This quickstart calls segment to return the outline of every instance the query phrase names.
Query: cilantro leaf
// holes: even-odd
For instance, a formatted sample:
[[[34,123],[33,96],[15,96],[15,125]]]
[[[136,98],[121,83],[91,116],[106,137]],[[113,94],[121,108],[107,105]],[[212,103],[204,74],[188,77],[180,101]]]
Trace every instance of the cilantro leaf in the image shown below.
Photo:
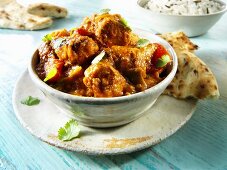
[[[28,97],[22,100],[21,103],[22,104],[30,106],[36,105],[40,103],[40,100],[37,98],[31,97],[33,96],[28,96]]]
[[[105,55],[105,51],[102,51],[100,54],[95,57],[91,63],[94,64],[96,64],[102,60]]]
[[[162,57],[157,60],[156,67],[158,68],[163,67],[171,61],[170,56],[168,55],[163,55]]]
[[[69,31],[71,36],[78,28],[76,27],[74,28],[73,28]]]
[[[80,128],[79,130],[78,123],[73,119],[72,119],[66,123],[64,127],[61,127],[58,131],[58,138],[63,141],[69,141],[77,137],[78,137],[78,136],[80,132]]]
[[[131,30],[130,26],[129,26],[127,21],[123,18],[122,19],[121,17],[120,22],[122,25],[130,30]]]
[[[139,39],[137,43],[137,47],[143,47],[149,44],[149,40],[145,39]]]
[[[43,81],[46,82],[54,77],[57,73],[57,68],[55,67],[53,67],[48,73],[46,77]]]
[[[45,35],[42,39],[42,41],[47,42],[52,40],[54,38],[50,35],[52,34],[49,34]]]
[[[108,13],[112,10],[108,8],[105,9],[101,9],[100,12],[100,14],[103,14]]]

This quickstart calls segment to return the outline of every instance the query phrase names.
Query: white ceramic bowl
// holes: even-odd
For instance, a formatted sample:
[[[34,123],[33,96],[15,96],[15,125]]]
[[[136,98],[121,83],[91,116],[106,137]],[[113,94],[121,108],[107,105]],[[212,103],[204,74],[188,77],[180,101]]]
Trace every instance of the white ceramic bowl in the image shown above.
[[[177,69],[177,57],[173,49],[167,42],[155,35],[154,35],[149,32],[136,29],[133,31],[141,37],[149,39],[152,42],[157,42],[165,46],[165,47],[173,58],[173,67],[171,71],[167,77],[162,81],[153,87],[141,92],[127,96],[107,98],[81,97],[61,92],[49,86],[40,79],[39,78],[35,71],[35,66],[38,60],[38,51],[35,52],[32,57],[29,66],[29,73],[33,81],[40,90],[54,103],[68,115],[73,118],[79,121],[79,123],[86,126],[97,127],[112,127],[122,125],[130,122],[134,120],[140,116],[155,103],[156,100],[172,80],[173,79]]]
[[[201,15],[173,15],[161,13],[152,12],[151,10],[147,9],[144,8],[144,5],[150,0],[138,0],[137,3],[137,8],[147,21],[149,21],[152,29],[160,33],[170,32],[179,31],[179,30],[185,32],[187,36],[192,37],[198,36],[203,34],[207,32],[221,17],[227,10],[226,4],[224,2],[217,0],[215,0],[221,4],[222,4],[223,8],[221,11],[211,14]]]

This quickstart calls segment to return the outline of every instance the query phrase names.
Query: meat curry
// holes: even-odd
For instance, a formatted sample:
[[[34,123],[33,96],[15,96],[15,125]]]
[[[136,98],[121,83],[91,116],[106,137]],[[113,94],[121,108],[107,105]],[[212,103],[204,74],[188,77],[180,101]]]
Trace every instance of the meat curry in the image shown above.
[[[36,71],[39,77],[50,86],[58,90],[78,96],[97,97],[114,97],[128,95],[143,91],[155,85],[161,81],[167,76],[172,64],[172,59],[165,48],[161,44],[155,43],[150,43],[148,40],[139,38],[137,35],[133,33],[124,18],[117,14],[111,14],[108,12],[95,14],[93,16],[85,18],[83,22],[80,26],[69,31],[65,29],[59,30],[46,35],[43,39],[43,42],[39,48],[39,60],[36,67]]]

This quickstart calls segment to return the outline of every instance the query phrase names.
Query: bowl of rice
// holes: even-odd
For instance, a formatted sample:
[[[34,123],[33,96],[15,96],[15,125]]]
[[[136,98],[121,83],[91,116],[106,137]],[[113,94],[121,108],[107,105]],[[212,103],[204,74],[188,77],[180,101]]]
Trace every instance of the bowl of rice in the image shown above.
[[[207,32],[211,27],[215,25],[215,24],[227,10],[226,5],[223,1],[217,0],[138,0],[137,2],[138,8],[147,20],[149,20],[152,26],[152,29],[160,33],[178,31],[182,31],[186,33],[189,37],[193,37],[201,35]]]

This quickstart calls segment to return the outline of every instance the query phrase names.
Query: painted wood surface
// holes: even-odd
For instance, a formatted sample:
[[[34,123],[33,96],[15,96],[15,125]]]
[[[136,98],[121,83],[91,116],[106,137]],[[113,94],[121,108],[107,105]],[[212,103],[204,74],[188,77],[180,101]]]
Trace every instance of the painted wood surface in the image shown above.
[[[134,7],[134,1],[122,1],[118,0],[112,1],[97,0],[81,1],[73,1],[57,2],[69,9],[69,17],[64,20],[57,20],[51,28],[39,31],[23,31],[0,29],[0,169],[39,169],[101,169],[194,169],[198,170],[203,169],[217,169],[222,170],[227,169],[227,13],[207,34],[191,39],[200,46],[197,53],[210,67],[216,76],[219,86],[221,96],[219,100],[210,100],[200,101],[193,117],[186,125],[173,135],[166,140],[155,146],[148,149],[130,154],[115,156],[91,156],[62,150],[49,145],[40,141],[31,135],[28,131],[24,129],[16,118],[12,106],[12,93],[16,80],[19,76],[26,68],[28,60],[33,51],[41,43],[41,37],[50,31],[64,27],[68,29],[77,26],[81,22],[83,17],[104,8],[109,7],[113,8],[115,12],[120,12],[129,22],[131,26],[137,27],[151,31],[149,21],[144,21]]]

